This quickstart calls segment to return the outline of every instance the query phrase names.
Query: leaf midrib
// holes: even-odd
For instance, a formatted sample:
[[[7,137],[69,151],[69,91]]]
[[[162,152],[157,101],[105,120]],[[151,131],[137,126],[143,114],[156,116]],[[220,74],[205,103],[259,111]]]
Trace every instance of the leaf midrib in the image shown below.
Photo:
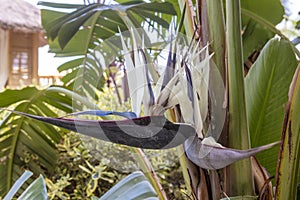
[[[21,117],[20,119],[21,123],[18,126],[15,132],[16,134],[13,135],[12,150],[10,153],[11,153],[11,159],[9,159],[8,165],[8,169],[7,184],[8,188],[12,186],[12,182],[13,176],[12,178],[13,170],[13,166],[15,158],[15,154],[17,146],[17,144],[19,137],[21,133],[20,131],[22,126],[24,122],[24,118],[26,117]],[[27,113],[30,107],[36,100],[37,99],[41,96],[42,96],[44,91],[43,90],[41,91],[38,90],[38,93],[31,98],[29,100],[26,104],[25,109],[22,111]]]
[[[261,130],[262,124],[264,120],[264,115],[268,102],[270,96],[270,92],[273,84],[272,84],[273,82],[275,71],[276,66],[272,67],[271,76],[270,74],[269,79],[267,89],[264,96],[264,99],[261,110],[258,121],[257,120],[257,125],[255,129],[254,136],[255,136],[253,141],[255,145],[257,142],[257,137]]]

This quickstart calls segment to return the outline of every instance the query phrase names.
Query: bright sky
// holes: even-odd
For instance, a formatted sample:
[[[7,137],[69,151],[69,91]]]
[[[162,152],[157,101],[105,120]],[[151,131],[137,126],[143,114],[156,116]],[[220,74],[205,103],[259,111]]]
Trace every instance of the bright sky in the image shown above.
[[[39,49],[39,75],[57,75],[58,73],[56,69],[60,65],[67,61],[66,58],[55,58],[53,54],[48,53],[49,47],[45,46]],[[296,19],[296,18],[300,19],[299,18],[298,12],[300,11],[300,1],[298,0],[289,0],[290,4],[290,8],[293,14],[292,14],[291,18]],[[37,5],[38,1],[47,1],[61,3],[83,3],[84,0],[24,0],[31,3],[35,5]]]
[[[40,48],[39,49],[39,75],[58,75],[57,67],[67,61],[67,59],[65,58],[58,58],[54,57],[54,54],[52,54],[48,53],[49,49],[48,45],[45,46]],[[35,5],[37,5],[38,1],[47,1],[61,3],[83,3],[83,0],[24,0],[31,3]]]

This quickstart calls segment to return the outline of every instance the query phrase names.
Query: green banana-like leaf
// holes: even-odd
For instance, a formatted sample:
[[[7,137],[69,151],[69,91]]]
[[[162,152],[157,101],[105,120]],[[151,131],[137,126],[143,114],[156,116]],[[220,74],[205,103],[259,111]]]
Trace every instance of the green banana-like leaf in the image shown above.
[[[13,198],[14,196],[22,186],[33,174],[33,173],[29,171],[25,171],[18,179],[10,189],[8,193],[5,195],[4,200],[9,200]]]
[[[31,199],[47,200],[48,198],[46,185],[43,176],[40,175],[37,179],[34,180],[18,198],[18,200],[33,200]],[[25,171],[22,175],[22,176],[17,179],[13,186],[8,193],[4,198],[4,200],[9,200],[13,198],[13,197],[18,191],[25,182],[28,181],[29,177],[32,176],[33,173],[29,171]]]
[[[125,200],[129,199],[142,200],[146,199],[147,200],[158,200],[158,197],[155,191],[143,173],[139,171],[138,171],[129,175],[123,179],[118,183],[102,196],[99,200],[112,200],[110,199],[119,200]]]
[[[72,88],[75,92],[84,96],[92,97],[93,99],[98,100],[98,96],[96,91],[100,91],[103,87],[105,82],[103,75],[103,70],[104,66],[100,63],[95,54],[95,50],[84,57],[78,58],[65,63],[61,65],[58,69],[58,71],[62,71],[71,70],[71,72],[66,74],[61,80],[64,82],[65,86]]]
[[[243,195],[245,196],[236,196],[228,198],[228,197],[220,199],[221,200],[226,200],[230,199],[231,200],[257,200],[257,196]]]
[[[2,121],[0,121],[0,150],[0,196],[7,192],[12,185],[13,182],[23,173],[21,168],[25,166],[37,174],[43,174],[45,168],[50,172],[54,169],[57,157],[56,144],[60,141],[62,132],[58,129],[21,116],[16,116],[15,114],[1,111]],[[31,114],[57,116],[58,113],[68,113],[81,106],[80,104],[86,105],[88,107],[93,108],[94,104],[89,104],[86,100],[75,94],[73,92],[61,87],[50,87],[44,90],[40,90],[34,87],[27,87],[21,90],[6,90],[0,94],[0,107],[8,107],[13,108],[18,111],[26,112]]]
[[[124,3],[107,5],[103,4],[97,4],[83,5],[79,7],[75,11],[68,13],[57,13],[63,16],[60,16],[53,19],[49,13],[54,13],[50,10],[42,10],[42,23],[47,33],[51,40],[50,43],[50,47],[54,41],[54,43],[58,42],[60,47],[64,49],[65,47],[69,50],[67,43],[76,42],[72,38],[81,32],[85,34],[85,45],[81,46],[82,52],[86,52],[86,48],[89,47],[93,49],[94,44],[99,38],[104,40],[118,33],[118,27],[122,32],[129,29],[128,18],[131,22],[130,25],[134,24],[136,28],[140,28],[143,20],[150,24],[154,22],[167,29],[170,23],[155,13],[161,13],[169,15],[175,15],[177,14],[172,4],[168,2],[154,2],[146,3],[142,1],[129,1]],[[38,4],[52,7],[59,8],[60,4],[41,2]],[[50,48],[57,54],[60,50],[58,49]],[[64,3],[61,7],[66,8]],[[79,5],[69,5],[75,7]],[[55,41],[56,37],[59,40]]]
[[[242,13],[242,17],[243,37],[243,48],[244,60],[246,61],[249,56],[256,50],[262,48],[267,41],[274,36],[274,33],[266,27],[263,26],[247,16]],[[275,27],[283,18],[284,10],[280,0],[242,0],[241,3],[241,7],[252,12],[261,17],[267,21]]]
[[[104,80],[102,76],[104,68],[108,67],[116,58],[117,54],[111,56],[107,55],[108,51],[107,46],[102,44],[103,41],[114,36],[121,31],[122,32],[131,28],[140,28],[142,22],[148,23],[151,27],[155,23],[167,29],[172,18],[165,18],[166,15],[170,17],[177,14],[172,4],[167,2],[162,3],[156,2],[146,3],[142,1],[129,1],[111,5],[99,4],[81,5],[73,4],[63,4],[44,2],[38,4],[50,7],[54,10],[42,10],[42,23],[49,39],[50,48],[50,52],[54,53],[58,56],[81,56],[73,61],[66,63],[59,67],[59,71],[63,71],[68,73],[62,80],[67,87],[74,88],[81,94],[87,94],[97,100],[99,98],[95,94],[95,89],[100,90],[104,84]],[[100,52],[105,52],[105,62],[99,64],[99,58],[95,55]],[[68,9],[72,9],[72,12],[68,13],[59,12],[54,9],[61,8]],[[119,46],[114,44],[108,47],[112,49]]]
[[[252,147],[256,147],[276,141],[280,139],[285,108],[288,98],[288,93],[290,84],[297,65],[297,61],[293,50],[288,41],[277,39],[271,39],[266,45],[262,51],[261,54],[250,70],[245,80],[247,110],[251,141]],[[257,157],[261,164],[273,175],[275,175],[275,170],[278,157],[278,152],[279,148],[273,148],[272,150],[259,154]]]
[[[42,175],[40,175],[36,180],[29,185],[23,193],[19,196],[18,200],[31,200],[33,199],[46,200],[48,199],[47,190],[45,181]]]
[[[275,193],[276,199],[296,199],[297,195],[297,184],[299,179],[300,165],[300,118],[299,114],[300,108],[300,65],[298,65],[298,68],[294,76],[289,92],[289,101],[287,106],[286,113],[283,125],[282,138],[281,136],[282,142],[278,159],[277,171],[276,178],[276,188]]]

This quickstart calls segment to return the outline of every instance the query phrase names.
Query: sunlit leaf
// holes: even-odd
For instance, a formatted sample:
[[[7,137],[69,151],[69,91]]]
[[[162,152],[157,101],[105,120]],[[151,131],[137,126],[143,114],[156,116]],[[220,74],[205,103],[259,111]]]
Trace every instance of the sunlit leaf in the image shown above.
[[[112,199],[117,200],[125,200],[129,199],[142,200],[146,199],[153,200],[158,200],[157,194],[156,193],[151,185],[146,178],[143,173],[138,171],[133,173],[129,175],[123,179],[107,192],[98,200],[108,200]]]
[[[47,35],[51,37],[52,41],[58,36],[60,45],[63,49],[69,42],[72,43],[71,39],[78,33],[81,32],[80,27],[85,27],[89,30],[86,34],[86,40],[87,44],[80,48],[83,48],[93,45],[88,43],[94,43],[93,36],[97,35],[99,31],[111,30],[114,29],[110,34],[108,32],[108,37],[104,35],[99,38],[104,39],[112,36],[117,33],[118,27],[119,27],[124,31],[123,27],[127,26],[126,14],[135,13],[135,18],[139,17],[143,19],[149,19],[168,28],[167,27],[167,22],[155,14],[157,12],[169,15],[177,15],[171,3],[165,2],[161,3],[157,2],[144,3],[146,2],[131,2],[133,3],[113,4],[108,5],[102,4],[92,4],[79,6],[75,4],[70,4],[69,7],[77,8],[78,9],[70,13],[61,14],[62,16],[52,20],[48,12],[54,13],[52,10],[42,10],[42,18],[45,17],[42,21],[46,29]],[[59,4],[52,5],[45,2],[40,2],[40,5],[49,6],[55,8],[59,8]],[[117,23],[106,23],[105,21],[118,19],[118,17],[122,20],[117,20]],[[66,4],[61,4],[62,9],[66,7]],[[134,23],[138,26],[132,28],[139,28],[140,24]],[[92,15],[96,12],[100,13],[94,16]],[[115,28],[111,27],[114,24]],[[92,20],[89,18],[96,18]]]
[[[57,152],[55,145],[60,141],[63,132],[55,128],[36,121],[31,120],[14,114],[0,111],[4,118],[0,123],[0,181],[0,195],[3,195],[12,185],[12,184],[23,171],[21,167],[25,165],[32,171],[36,173],[43,173],[46,168],[50,174],[56,166]],[[89,107],[91,109],[95,109],[95,105],[89,102],[84,98],[63,87],[50,87],[44,90],[40,90],[34,87],[27,87],[21,90],[6,90],[0,94],[0,107],[9,107],[22,112],[45,116],[56,116],[60,113],[69,113],[83,106]],[[32,160],[30,155],[37,157],[37,160]]]
[[[262,48],[267,41],[274,36],[274,33],[267,28],[259,24],[250,18],[242,14],[243,38],[243,46],[244,60],[246,61],[251,54],[256,50]],[[279,23],[283,18],[284,10],[280,0],[242,0],[241,3],[241,7],[254,13],[268,21],[274,26]]]
[[[22,175],[22,176],[18,178],[18,179],[10,189],[9,191],[4,198],[4,200],[9,200],[13,198],[14,196],[24,183],[25,182],[31,177],[33,173],[29,171],[25,171]]]
[[[75,88],[80,94],[89,96],[97,99],[94,89],[101,90],[104,84],[102,76],[103,68],[112,63],[110,55],[103,56],[105,59],[106,66],[101,64],[91,65],[96,73],[93,73],[86,69],[91,62],[88,58],[97,60],[97,57],[93,56],[95,52],[94,50],[97,46],[99,52],[107,53],[108,51],[105,45],[101,47],[103,41],[116,35],[120,31],[125,31],[131,28],[140,28],[143,21],[153,26],[153,22],[162,25],[166,28],[171,18],[164,18],[169,15],[171,16],[177,14],[172,4],[168,2],[152,2],[148,3],[141,1],[133,1],[129,2],[123,2],[120,4],[93,4],[87,5],[67,4],[63,4],[44,2],[39,2],[39,5],[47,6],[51,9],[42,9],[42,22],[49,40],[50,51],[60,57],[77,56],[83,56],[82,63],[77,62],[73,62],[59,68],[60,71],[68,72],[68,77],[64,77],[63,81],[66,86]],[[54,11],[60,6],[70,13]],[[117,48],[119,52],[122,45],[116,45],[112,48]],[[90,78],[93,74],[97,74],[97,79]],[[68,70],[74,70],[73,74]],[[154,72],[151,68],[149,72]],[[161,16],[162,12],[164,17]]]
[[[245,80],[245,92],[247,103],[247,110],[252,147],[256,147],[276,141],[280,139],[282,124],[284,117],[285,108],[288,98],[288,92],[290,83],[297,65],[297,62],[293,51],[288,41],[276,39],[271,39],[261,52],[261,54],[250,70]],[[275,176],[275,168],[278,158],[278,147],[257,156],[258,159],[263,166],[266,167],[270,174]]]
[[[290,87],[289,94],[289,99],[287,107],[285,114],[285,118],[283,123],[282,136],[281,138],[282,142],[278,158],[277,171],[275,184],[276,186],[275,194],[277,199],[296,199],[297,195],[297,184],[299,184],[300,170],[300,119],[299,115],[300,105],[300,64],[297,69]]]
[[[48,199],[47,192],[47,190],[45,182],[42,176],[40,176],[40,177],[33,181],[26,189],[18,198],[18,200],[31,200],[33,199],[46,200]],[[8,193],[4,198],[4,200],[8,200],[13,199],[14,196],[22,186],[28,179],[33,173],[29,171],[25,171],[22,175],[22,176],[17,179],[13,186]]]
[[[46,184],[44,179],[43,176],[40,175],[36,180],[29,185],[23,193],[19,196],[18,200],[29,200],[36,199],[43,200],[47,200],[48,198]]]

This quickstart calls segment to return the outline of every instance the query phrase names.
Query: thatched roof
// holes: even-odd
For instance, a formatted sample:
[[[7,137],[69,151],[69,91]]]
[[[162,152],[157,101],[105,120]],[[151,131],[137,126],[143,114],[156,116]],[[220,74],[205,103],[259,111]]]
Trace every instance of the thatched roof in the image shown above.
[[[0,28],[5,29],[10,29],[27,32],[40,32],[43,30],[41,24],[40,10],[35,6],[25,1],[21,0],[0,0]]]

